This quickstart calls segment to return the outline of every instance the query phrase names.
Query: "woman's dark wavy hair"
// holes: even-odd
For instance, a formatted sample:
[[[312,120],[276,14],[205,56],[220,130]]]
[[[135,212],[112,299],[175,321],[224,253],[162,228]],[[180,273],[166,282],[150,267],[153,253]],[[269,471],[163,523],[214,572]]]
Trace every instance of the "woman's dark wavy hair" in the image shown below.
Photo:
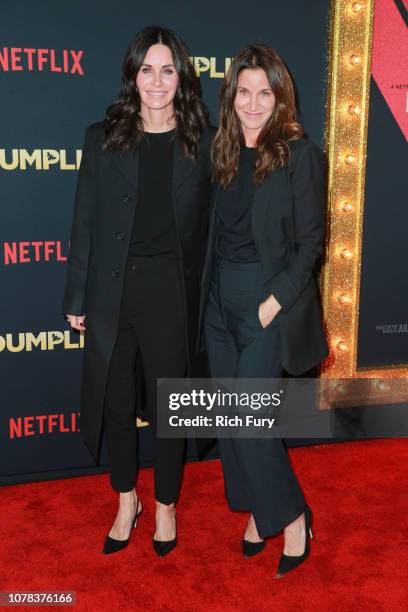
[[[297,116],[293,84],[285,64],[274,49],[262,43],[252,43],[245,47],[232,61],[220,91],[220,120],[219,127],[213,142],[212,153],[214,179],[226,190],[237,173],[241,146],[245,143],[240,121],[234,107],[239,73],[244,69],[253,69],[260,68],[264,70],[276,100],[272,115],[266,123],[258,137],[255,171],[253,179],[256,185],[262,184],[269,173],[285,164],[289,157],[290,151],[286,140],[302,138],[304,130],[296,118]]]
[[[138,144],[143,133],[143,122],[140,116],[141,103],[140,96],[135,83],[136,77],[148,50],[152,45],[160,43],[170,47],[175,67],[179,77],[179,83],[173,103],[175,115],[177,132],[186,156],[193,158],[197,156],[200,138],[204,128],[208,123],[208,112],[200,96],[200,86],[193,67],[189,58],[187,47],[177,34],[169,29],[158,26],[149,26],[140,31],[131,42],[122,64],[122,86],[117,100],[107,108],[105,122],[105,137],[103,147],[103,151],[116,151],[123,153],[133,149]]]

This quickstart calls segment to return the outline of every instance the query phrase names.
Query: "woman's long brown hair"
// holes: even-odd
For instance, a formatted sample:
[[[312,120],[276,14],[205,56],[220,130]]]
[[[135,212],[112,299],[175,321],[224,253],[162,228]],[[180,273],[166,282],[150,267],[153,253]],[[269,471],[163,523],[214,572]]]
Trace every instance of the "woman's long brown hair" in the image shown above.
[[[253,179],[256,185],[262,184],[269,173],[285,164],[289,158],[290,152],[287,140],[301,138],[304,134],[304,130],[298,121],[292,80],[286,67],[279,55],[273,48],[261,43],[254,43],[245,47],[232,61],[220,91],[220,120],[219,127],[213,142],[212,150],[213,172],[214,178],[225,190],[229,187],[238,170],[240,147],[245,143],[240,121],[234,107],[234,103],[237,91],[238,77],[241,70],[260,68],[264,70],[276,100],[272,114],[264,126],[258,138],[255,171]]]

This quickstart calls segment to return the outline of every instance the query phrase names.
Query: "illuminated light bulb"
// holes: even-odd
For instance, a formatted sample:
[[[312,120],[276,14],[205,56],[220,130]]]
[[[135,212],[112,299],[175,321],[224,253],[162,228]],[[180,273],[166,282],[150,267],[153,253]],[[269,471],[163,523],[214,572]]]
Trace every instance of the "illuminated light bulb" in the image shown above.
[[[337,344],[338,351],[339,350],[343,352],[344,352],[348,350],[348,348],[347,344],[343,341],[339,341]]]
[[[350,304],[352,301],[350,296],[346,294],[342,294],[338,297],[338,301],[342,304]]]
[[[335,389],[337,393],[344,395],[348,394],[347,393],[347,389],[346,385],[342,384],[343,383],[339,383],[335,385]]]
[[[357,14],[363,9],[363,5],[362,2],[355,1],[357,2],[353,2],[351,8],[352,11]]]
[[[340,253],[341,257],[345,259],[350,259],[353,257],[353,253],[350,249],[346,248],[345,248],[340,251]]]
[[[353,206],[351,202],[347,201],[346,201],[341,204],[341,209],[345,212],[349,212],[353,210]]]
[[[361,58],[360,56],[356,54],[352,54],[349,58],[349,61],[351,65],[356,66],[361,63]]]
[[[356,159],[351,153],[348,153],[348,154],[344,156],[344,161],[347,165],[351,165],[355,163]]]
[[[348,113],[353,116],[359,116],[361,111],[361,110],[359,106],[354,104],[350,104],[348,107]]]
[[[381,391],[389,391],[390,389],[390,385],[384,381],[382,380],[373,380],[372,383],[372,385]]]

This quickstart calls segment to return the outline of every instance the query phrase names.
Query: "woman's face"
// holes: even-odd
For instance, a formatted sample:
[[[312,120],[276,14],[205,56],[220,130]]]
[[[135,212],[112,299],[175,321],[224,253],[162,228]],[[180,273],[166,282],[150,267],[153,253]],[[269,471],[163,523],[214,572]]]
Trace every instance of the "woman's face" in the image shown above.
[[[142,64],[136,77],[136,85],[139,91],[142,107],[144,106],[152,110],[158,110],[163,109],[172,104],[178,87],[179,78],[174,65],[172,54],[170,48],[162,44],[154,44],[148,50]]]
[[[275,105],[275,96],[271,88],[265,72],[262,68],[246,69],[241,70],[238,76],[237,90],[234,103],[234,107],[240,121],[243,129],[260,131],[271,116]]]

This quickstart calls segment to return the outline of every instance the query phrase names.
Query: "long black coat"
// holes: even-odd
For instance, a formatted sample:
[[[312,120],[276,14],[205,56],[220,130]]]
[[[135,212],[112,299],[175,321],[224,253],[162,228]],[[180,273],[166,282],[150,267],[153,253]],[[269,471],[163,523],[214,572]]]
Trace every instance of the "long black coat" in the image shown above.
[[[315,267],[322,253],[325,228],[325,214],[326,192],[325,165],[322,152],[313,142],[303,139],[288,141],[291,153],[290,162],[283,167],[271,173],[260,187],[256,188],[252,204],[251,219],[252,230],[264,276],[264,285],[275,297],[282,307],[277,316],[280,326],[282,365],[289,374],[298,375],[305,373],[328,356],[328,347],[323,328],[319,289],[316,280]],[[209,237],[202,281],[202,293],[200,309],[200,327],[202,323],[210,284],[216,232],[216,203],[220,187],[215,185],[211,200]]]
[[[63,313],[68,314],[85,315],[85,342],[80,404],[81,416],[80,423],[82,436],[94,459],[98,461],[103,420],[103,409],[109,364],[117,332],[123,284],[133,218],[138,196],[138,150],[121,156],[117,153],[102,152],[104,127],[102,122],[87,127],[75,199],[66,285],[63,301]],[[203,134],[199,155],[196,161],[184,157],[179,141],[176,137],[173,170],[172,195],[182,270],[187,318],[188,372],[190,376],[198,376],[196,347],[198,327],[200,278],[205,249],[210,193],[210,160],[209,153],[212,131],[209,127]],[[166,316],[166,303],[163,299],[163,316]]]

